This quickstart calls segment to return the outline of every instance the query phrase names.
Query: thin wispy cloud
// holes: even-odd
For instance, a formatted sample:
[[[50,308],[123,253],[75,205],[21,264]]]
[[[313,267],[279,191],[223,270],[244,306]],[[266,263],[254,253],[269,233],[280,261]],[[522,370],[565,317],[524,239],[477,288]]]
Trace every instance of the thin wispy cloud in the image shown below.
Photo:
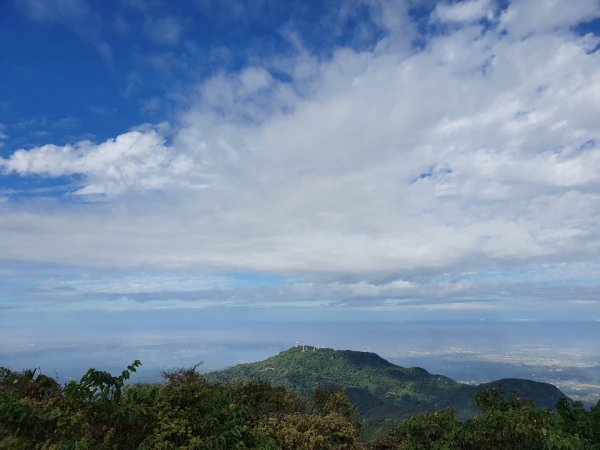
[[[104,36],[100,19],[91,6],[86,0],[23,0],[25,1],[14,1],[16,8],[24,13],[28,18],[45,26],[54,26],[59,25],[65,27],[93,45],[98,53],[104,58],[106,62],[112,63],[112,51]]]
[[[461,23],[466,23],[485,19],[492,20],[494,16],[493,2],[489,0],[472,0],[453,3],[441,3],[437,4],[435,9],[432,14],[432,18],[442,22]]]
[[[174,45],[178,43],[183,32],[183,25],[174,17],[164,17],[159,19],[155,19],[148,17],[144,25],[144,30],[150,39],[157,43],[167,45]]]

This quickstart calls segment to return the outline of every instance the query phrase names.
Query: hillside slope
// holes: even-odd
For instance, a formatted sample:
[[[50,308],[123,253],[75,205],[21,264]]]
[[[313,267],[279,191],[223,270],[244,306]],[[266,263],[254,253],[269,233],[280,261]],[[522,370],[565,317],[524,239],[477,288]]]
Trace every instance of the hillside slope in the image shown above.
[[[454,406],[459,417],[472,417],[478,413],[474,398],[477,391],[494,386],[501,386],[508,394],[514,390],[522,397],[532,399],[536,406],[551,408],[565,395],[553,385],[528,380],[504,379],[476,386],[460,383],[442,375],[431,374],[422,368],[406,368],[392,364],[374,353],[299,346],[262,361],[239,365],[225,370],[206,374],[209,380],[227,382],[258,380],[266,381],[274,385],[282,386],[304,395],[310,395],[318,387],[333,387],[345,389],[351,401],[360,412],[370,433],[386,428],[388,424],[424,412]]]

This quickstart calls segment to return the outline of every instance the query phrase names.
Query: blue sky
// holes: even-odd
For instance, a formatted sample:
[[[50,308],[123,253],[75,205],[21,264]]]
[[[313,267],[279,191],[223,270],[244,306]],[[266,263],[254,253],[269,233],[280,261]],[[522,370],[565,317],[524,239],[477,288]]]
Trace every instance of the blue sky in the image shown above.
[[[357,0],[323,2],[110,0],[22,0],[0,2],[0,322],[24,317],[43,331],[47,314],[98,314],[99,321],[119,312],[177,311],[280,320],[292,319],[455,320],[600,320],[600,51],[600,4],[597,0],[528,2],[522,1],[467,0],[460,2]]]
[[[301,2],[284,4],[280,2],[255,2],[251,5],[243,2],[182,1],[175,3],[155,1],[120,1],[97,2],[45,1],[2,2],[2,85],[5,90],[2,101],[3,119],[11,125],[10,148],[24,148],[47,143],[64,144],[83,139],[105,140],[143,123],[173,119],[176,112],[189,106],[186,97],[192,87],[220,71],[236,71],[276,56],[295,54],[293,35],[302,36],[302,45],[319,58],[327,58],[336,47],[350,45],[356,48],[371,48],[381,32],[370,22],[368,5],[346,6],[338,2]],[[271,68],[274,76],[286,77],[286,73]],[[339,12],[345,8],[347,17],[340,21]]]

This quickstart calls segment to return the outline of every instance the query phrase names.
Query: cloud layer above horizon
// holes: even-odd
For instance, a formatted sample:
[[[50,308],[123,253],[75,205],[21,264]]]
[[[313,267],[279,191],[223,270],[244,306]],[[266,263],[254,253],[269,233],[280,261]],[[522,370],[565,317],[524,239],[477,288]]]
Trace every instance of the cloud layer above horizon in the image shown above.
[[[164,120],[137,124],[105,141],[84,140],[11,149],[0,161],[0,256],[5,280],[14,276],[4,308],[33,310],[50,305],[73,305],[77,296],[100,308],[213,305],[355,307],[378,310],[469,311],[534,316],[545,308],[561,314],[579,308],[581,316],[598,315],[600,252],[600,34],[580,31],[579,26],[600,17],[600,3],[595,0],[496,3],[490,0],[430,3],[419,18],[411,12],[412,3],[343,2],[338,11],[340,22],[350,8],[368,8],[368,23],[355,26],[378,30],[367,42],[354,40],[319,53],[306,44],[303,34],[289,25],[279,31],[295,50],[282,53],[272,52],[237,69],[219,68],[185,85],[176,96],[159,98],[175,105]],[[147,17],[143,29],[156,45],[173,46],[183,39],[184,24]],[[51,9],[29,11],[33,21],[66,16]],[[23,188],[23,180],[48,180],[61,188],[44,188]],[[108,58],[98,34],[81,35]],[[27,290],[23,287],[42,267],[45,274]],[[0,139],[10,134],[10,127],[0,128]],[[16,300],[44,297],[46,303]],[[257,274],[250,282],[242,274]],[[10,184],[19,179],[19,190]]]

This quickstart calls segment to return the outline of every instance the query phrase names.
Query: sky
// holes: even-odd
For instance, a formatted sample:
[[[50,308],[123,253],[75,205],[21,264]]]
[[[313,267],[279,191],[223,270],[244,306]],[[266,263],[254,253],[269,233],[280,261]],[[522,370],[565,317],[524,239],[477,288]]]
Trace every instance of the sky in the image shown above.
[[[32,331],[51,333],[63,317],[78,317],[62,327],[64,334],[100,321],[108,327],[117,314],[194,314],[206,317],[271,320],[543,320],[600,321],[600,1],[466,0],[460,2],[361,0],[318,2],[163,0],[5,0],[0,4],[0,325],[26,343]]]

